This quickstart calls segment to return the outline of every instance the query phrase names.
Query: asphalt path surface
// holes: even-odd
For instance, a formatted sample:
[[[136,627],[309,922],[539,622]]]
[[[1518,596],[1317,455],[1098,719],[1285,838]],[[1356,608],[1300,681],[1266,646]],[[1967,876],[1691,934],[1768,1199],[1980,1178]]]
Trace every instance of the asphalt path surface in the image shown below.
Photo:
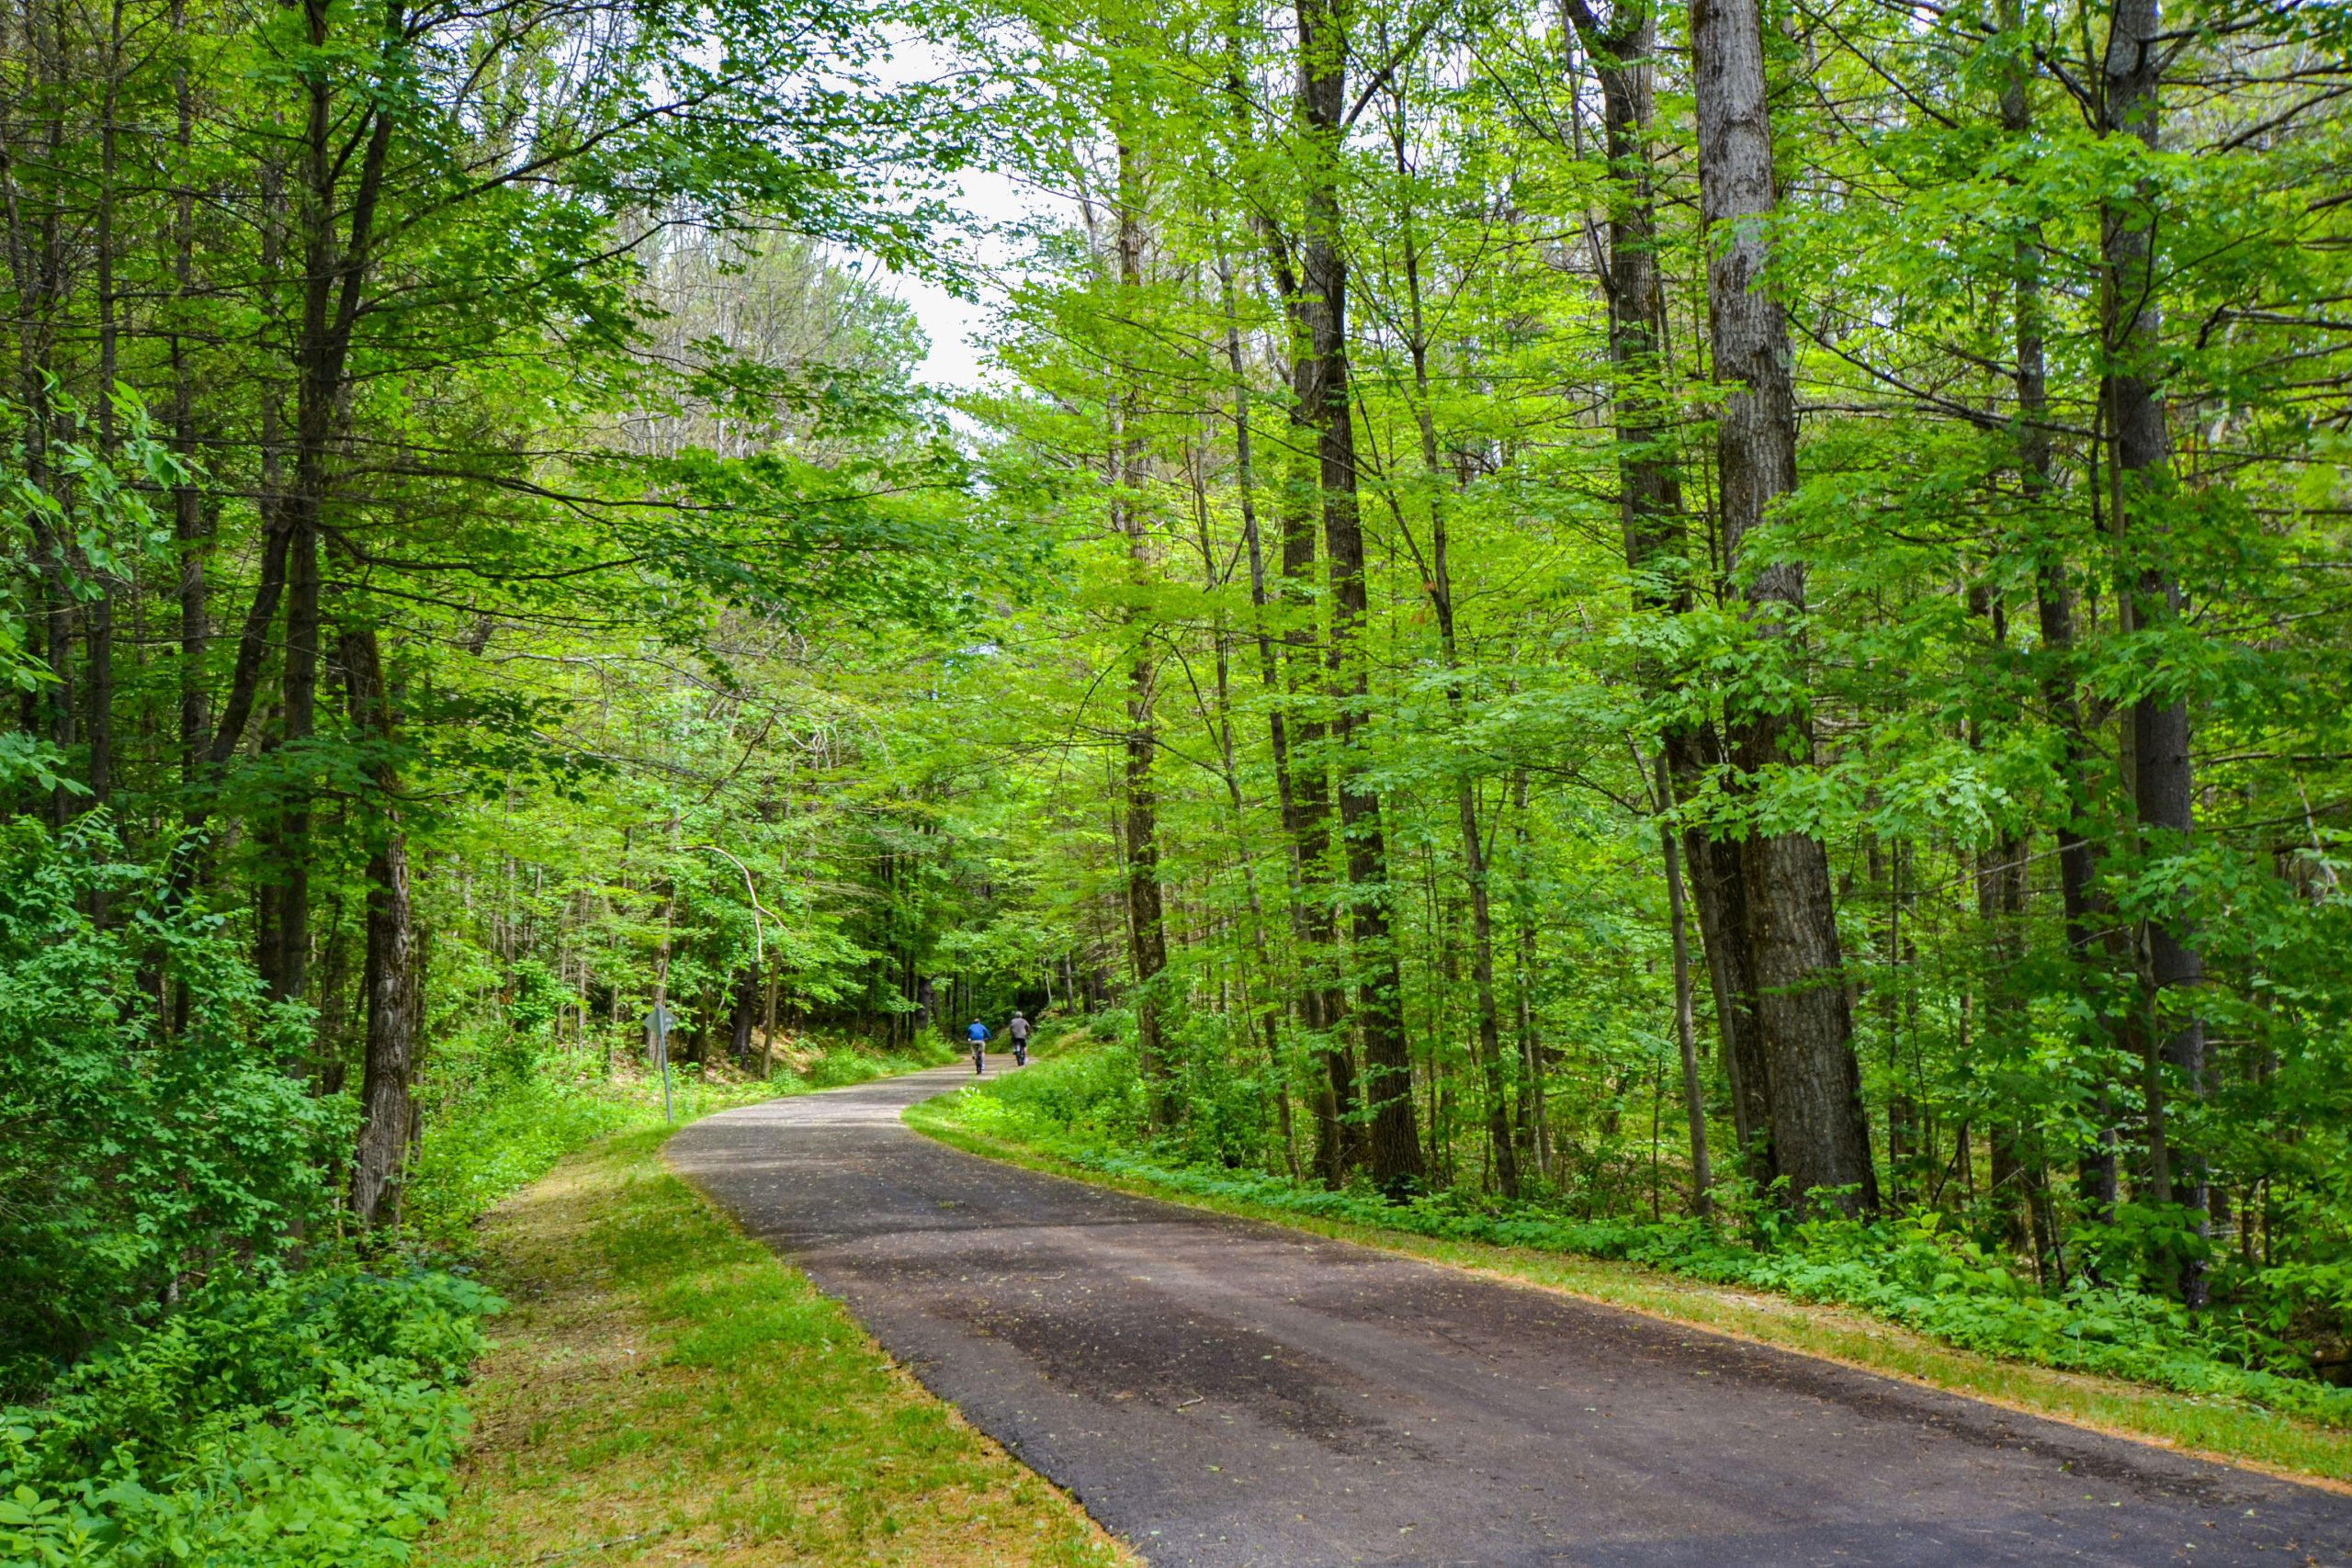
[[[1517,1287],[1379,1251],[1109,1191],[972,1157],[911,1133],[899,1118],[905,1106],[972,1081],[968,1069],[946,1069],[719,1113],[684,1130],[668,1146],[673,1166],[849,1307],[931,1389],[1080,1502],[1156,1565],[1568,1564],[1759,1568],[1785,1564],[2267,1564],[2352,1562],[2352,1500],[1532,1288]]]

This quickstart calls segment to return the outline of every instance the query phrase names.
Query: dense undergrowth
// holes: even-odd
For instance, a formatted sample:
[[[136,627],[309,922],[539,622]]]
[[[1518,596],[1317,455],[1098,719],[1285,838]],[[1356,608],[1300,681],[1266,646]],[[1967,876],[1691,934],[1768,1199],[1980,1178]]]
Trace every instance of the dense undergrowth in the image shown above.
[[[918,1107],[914,1117],[1031,1149],[1083,1168],[1184,1194],[1424,1236],[1634,1262],[1699,1280],[1778,1292],[1801,1301],[1856,1308],[1952,1346],[2057,1369],[2126,1379],[2199,1397],[2237,1401],[2339,1427],[2352,1427],[2352,1392],[2298,1374],[2305,1350],[2280,1336],[2289,1305],[2268,1315],[2244,1305],[2196,1313],[2156,1292],[2075,1275],[2064,1290],[2044,1290],[2026,1269],[1989,1249],[1942,1211],[1914,1211],[1870,1222],[1837,1218],[1791,1224],[1726,1187],[1715,1220],[1580,1218],[1563,1202],[1507,1201],[1459,1187],[1396,1202],[1366,1187],[1335,1190],[1210,1158],[1180,1139],[1150,1136],[1131,1053],[1116,1044],[1045,1055],[1032,1068]]]
[[[212,923],[193,916],[95,930],[82,913],[94,877],[123,901],[154,890],[133,868],[77,869],[33,835],[19,835],[0,892],[0,1046],[17,1100],[51,1107],[39,1168],[14,1171],[22,1202],[0,1206],[0,1250],[20,1269],[55,1258],[42,1315],[13,1324],[0,1406],[0,1563],[107,1568],[371,1568],[407,1562],[412,1539],[440,1512],[468,1422],[460,1386],[500,1303],[469,1267],[470,1226],[489,1208],[586,1143],[663,1119],[661,1081],[588,1052],[542,1050],[504,1024],[444,1040],[401,1229],[362,1245],[342,1233],[334,1163],[320,1164],[320,1130],[348,1131],[345,1097],[311,1098],[271,1057],[279,1042],[254,980]],[[726,1106],[922,1065],[838,1047],[794,1055],[775,1077],[677,1071],[671,1098],[681,1121]],[[186,1024],[163,1030],[130,980],[160,953],[174,960],[195,996]]]

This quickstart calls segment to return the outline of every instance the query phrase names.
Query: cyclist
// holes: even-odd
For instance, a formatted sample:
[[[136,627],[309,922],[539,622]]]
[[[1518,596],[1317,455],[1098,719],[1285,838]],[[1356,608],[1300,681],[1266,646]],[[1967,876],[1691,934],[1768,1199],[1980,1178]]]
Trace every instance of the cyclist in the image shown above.
[[[1032,1030],[1032,1025],[1023,1013],[1017,1010],[1009,1021],[1007,1032],[1012,1042],[1017,1066],[1025,1067],[1027,1044]]]
[[[976,1075],[985,1073],[985,1046],[990,1036],[990,1032],[983,1022],[976,1019],[968,1025],[967,1037],[972,1050]]]

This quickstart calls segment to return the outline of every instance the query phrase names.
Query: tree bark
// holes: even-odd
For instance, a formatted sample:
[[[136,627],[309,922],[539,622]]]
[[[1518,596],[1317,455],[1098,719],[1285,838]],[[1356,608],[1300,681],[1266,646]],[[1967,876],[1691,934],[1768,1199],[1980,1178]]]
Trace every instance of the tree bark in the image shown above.
[[[1350,890],[1351,962],[1356,975],[1355,1005],[1364,1052],[1363,1098],[1370,1115],[1372,1175],[1384,1190],[1396,1191],[1420,1179],[1424,1168],[1412,1096],[1412,1065],[1402,1014],[1402,978],[1392,936],[1385,831],[1378,795],[1365,780],[1361,737],[1369,684],[1359,644],[1369,610],[1346,344],[1346,265],[1341,243],[1338,180],[1345,111],[1345,13],[1323,0],[1302,0],[1296,12],[1299,33],[1299,102],[1306,157],[1304,261],[1301,297],[1308,331],[1307,373],[1301,400],[1315,420],[1332,627],[1327,658],[1336,708],[1332,728],[1338,761],[1340,818]]]
[[[1673,811],[1671,775],[1662,758],[1657,772],[1662,854],[1668,888],[1677,1036],[1681,1064],[1683,1094],[1692,1170],[1692,1213],[1702,1216],[1710,1211],[1713,1174],[1707,1139],[1704,1099],[1695,1040],[1692,981],[1688,935],[1687,901],[1679,841],[1668,816]]]
[[[1765,224],[1777,205],[1760,15],[1756,0],[1695,0],[1690,27],[1702,216],[1710,231],[1708,289],[1715,376],[1731,386],[1716,418],[1716,441],[1725,563],[1737,569],[1747,540],[1796,482],[1796,416],[1791,344],[1782,308],[1762,284],[1770,256]],[[1840,1189],[1844,1209],[1874,1210],[1877,1195],[1824,846],[1806,834],[1757,832],[1745,840],[1739,856],[1747,950],[1769,1084],[1775,1156],[1801,1211],[1815,1189]],[[1797,700],[1774,706],[1745,702],[1732,716],[1737,779],[1747,787],[1769,766],[1811,764],[1810,718]],[[1756,568],[1746,588],[1747,613],[1768,649],[1795,660],[1788,621],[1804,609],[1804,572],[1797,561],[1775,560]]]
[[[1293,620],[1281,636],[1286,704],[1277,710],[1278,763],[1283,781],[1283,808],[1298,879],[1293,900],[1298,915],[1302,1024],[1317,1040],[1325,1079],[1317,1105],[1317,1165],[1327,1183],[1337,1188],[1366,1156],[1365,1128],[1359,1115],[1352,1057],[1340,1032],[1346,1017],[1345,995],[1338,984],[1336,923],[1329,892],[1330,798],[1326,742],[1329,728],[1314,705],[1321,676],[1315,618],[1314,569],[1317,557],[1318,406],[1311,309],[1287,244],[1269,224],[1263,229],[1269,265],[1283,304],[1291,371],[1288,458],[1280,507],[1282,558],[1279,599]]]
[[[381,814],[380,835],[368,858],[365,957],[366,1040],[361,1106],[363,1120],[355,1152],[351,1207],[362,1228],[373,1229],[396,1223],[413,1113],[413,1094],[422,996],[409,863],[398,803],[399,783],[391,754],[398,728],[374,627],[363,625],[344,630],[340,650],[352,723],[377,754],[371,772]]]
[[[1615,390],[1621,525],[1638,602],[1654,610],[1679,614],[1692,608],[1695,581],[1687,556],[1688,533],[1674,445],[1677,412],[1666,387],[1666,314],[1657,245],[1651,141],[1655,112],[1656,14],[1638,0],[1627,0],[1605,24],[1586,0],[1566,0],[1567,16],[1601,86],[1610,201],[1604,286]],[[1742,843],[1693,824],[1681,832],[1681,859],[1689,865],[1688,901],[1696,906],[1726,1077],[1733,1089],[1736,1134],[1749,1177],[1760,1190],[1774,1179],[1769,1088],[1745,946],[1745,903],[1740,873]],[[1668,788],[1687,799],[1699,794],[1720,750],[1710,726],[1673,725],[1662,738]],[[1668,673],[1651,668],[1645,679],[1662,685]]]
[[[753,1032],[758,1023],[762,996],[762,976],[759,964],[753,963],[738,975],[730,1009],[729,1054],[731,1061],[741,1064],[748,1058]]]
[[[1157,664],[1148,616],[1139,607],[1127,617],[1131,647],[1124,752],[1125,896],[1135,976],[1138,1064],[1155,1127],[1165,1123],[1169,1111],[1159,983],[1167,957],[1164,915],[1159,874],[1158,800],[1155,783]],[[1111,397],[1113,526],[1125,540],[1131,571],[1138,586],[1150,581],[1152,561],[1149,539],[1138,502],[1144,477],[1144,441],[1137,425],[1141,395],[1130,366]],[[1144,190],[1135,146],[1127,128],[1120,127],[1116,152],[1118,173],[1115,260],[1118,282],[1129,299],[1138,299],[1143,282]]]
[[[2153,277],[2154,220],[2144,186],[2129,199],[2110,201],[2103,217],[2105,375],[2113,481],[2112,525],[2125,547],[2132,581],[2123,600],[2132,630],[2176,622],[2182,613],[2182,592],[2169,560],[2164,504],[2171,487],[2168,415],[2159,383],[2163,321]],[[2134,702],[2130,717],[2135,813],[2150,849],[2160,854],[2178,848],[2195,828],[2188,710],[2185,695],[2153,691]],[[2102,135],[2134,137],[2153,152],[2161,142],[2161,91],[2164,49],[2156,0],[2116,0],[2102,66]],[[2206,1041],[2202,1021],[2192,1011],[2166,1021],[2173,996],[2202,983],[2202,961],[2185,919],[2158,918],[2145,922],[2142,975],[2153,1043],[2182,1093],[2202,1095]],[[2192,1154],[2178,1161],[2177,1186],[2163,1100],[2167,1087],[2152,1058],[2146,1077],[2153,1192],[2158,1202],[2177,1201],[2195,1213],[2199,1234],[2209,1229],[2209,1199],[2202,1160]],[[2193,1266],[2182,1274],[2183,1294],[2201,1305],[2205,1281]]]

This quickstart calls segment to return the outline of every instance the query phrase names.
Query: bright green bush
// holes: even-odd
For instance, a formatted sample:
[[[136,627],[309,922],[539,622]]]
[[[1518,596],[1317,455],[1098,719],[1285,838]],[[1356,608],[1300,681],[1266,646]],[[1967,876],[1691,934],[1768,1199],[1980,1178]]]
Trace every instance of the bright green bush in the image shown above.
[[[129,1335],[76,1366],[40,1405],[0,1409],[0,1562],[136,1568],[163,1563],[247,1568],[370,1568],[406,1561],[408,1541],[438,1514],[466,1417],[454,1385],[483,1347],[480,1320],[498,1305],[488,1291],[458,1274],[423,1268],[382,1274],[340,1263],[275,1280],[224,1273],[154,1328]]]
[[[544,1072],[526,1076],[499,1077],[478,1084],[428,1119],[425,1134],[412,1168],[403,1217],[420,1235],[445,1245],[459,1244],[471,1223],[499,1201],[541,1176],[567,1153],[611,1134],[660,1119],[658,1085],[650,1107],[643,1096],[570,1075]]]
[[[268,1002],[243,953],[212,916],[174,903],[162,868],[123,863],[113,834],[93,817],[53,837],[36,822],[18,817],[0,824],[0,1400],[34,1392],[90,1347],[155,1319],[180,1282],[206,1275],[223,1258],[273,1259],[331,1205],[334,1151],[347,1147],[354,1115],[346,1098],[318,1098],[283,1068],[308,1039],[307,1014]],[[184,1026],[166,1029],[149,988],[160,976],[187,1009]],[[111,908],[104,931],[87,915],[101,893]]]

